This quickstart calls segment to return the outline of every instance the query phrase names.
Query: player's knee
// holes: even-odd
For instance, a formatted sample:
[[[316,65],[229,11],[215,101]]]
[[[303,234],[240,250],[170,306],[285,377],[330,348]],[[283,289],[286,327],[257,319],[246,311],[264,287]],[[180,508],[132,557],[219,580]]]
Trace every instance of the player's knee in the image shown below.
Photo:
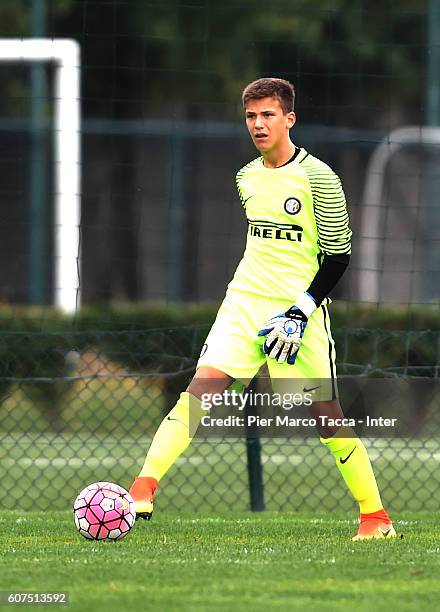
[[[207,366],[202,366],[198,370],[187,388],[187,392],[201,400],[208,395],[223,393],[233,383],[234,379],[220,370]]]
[[[334,437],[344,424],[344,415],[338,399],[334,400],[315,402],[309,407],[309,411],[316,421],[316,428],[321,438],[327,439]]]
[[[317,423],[317,427],[316,427],[320,437],[324,442],[331,438],[335,437],[340,428],[341,427],[338,427],[326,424],[326,425],[319,424],[319,426]]]

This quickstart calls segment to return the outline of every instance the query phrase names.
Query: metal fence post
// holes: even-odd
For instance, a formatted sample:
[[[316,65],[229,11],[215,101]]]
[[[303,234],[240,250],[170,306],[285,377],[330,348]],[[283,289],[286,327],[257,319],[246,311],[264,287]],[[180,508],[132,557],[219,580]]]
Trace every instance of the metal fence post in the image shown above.
[[[258,427],[246,427],[246,443],[247,463],[249,484],[250,500],[250,510],[256,512],[265,510],[264,493],[263,470],[261,455],[261,444]],[[244,411],[246,422],[249,415],[255,415],[258,411],[256,407],[252,405],[252,402],[247,401],[245,407]],[[255,391],[256,387],[256,379],[254,379],[248,387],[247,391]]]

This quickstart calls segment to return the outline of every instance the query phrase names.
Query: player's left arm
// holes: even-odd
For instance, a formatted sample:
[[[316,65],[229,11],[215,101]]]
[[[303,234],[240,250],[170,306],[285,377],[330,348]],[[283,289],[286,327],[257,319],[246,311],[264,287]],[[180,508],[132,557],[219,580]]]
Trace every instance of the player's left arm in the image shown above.
[[[349,263],[351,248],[351,233],[345,197],[339,177],[326,167],[322,174],[314,174],[314,178],[311,182],[319,246],[322,254],[321,264],[307,291],[301,295],[292,307],[285,312],[269,320],[259,334],[266,337],[263,347],[264,352],[281,363],[285,361],[292,366],[295,362],[306,327],[309,318],[333,289],[344,273]]]
[[[344,273],[349,263],[351,251],[351,230],[349,226],[349,219],[345,195],[339,177],[326,166],[326,171],[319,182],[311,181],[314,204],[314,208],[318,239],[318,245],[322,254],[321,264],[307,291],[318,307],[334,288]]]

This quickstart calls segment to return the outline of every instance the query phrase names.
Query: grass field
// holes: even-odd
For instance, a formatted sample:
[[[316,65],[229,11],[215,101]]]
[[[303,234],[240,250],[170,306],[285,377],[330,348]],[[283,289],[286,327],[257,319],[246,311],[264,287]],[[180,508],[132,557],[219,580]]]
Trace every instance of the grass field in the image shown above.
[[[351,514],[291,514],[264,513],[194,514],[155,513],[154,521],[138,523],[126,539],[113,543],[85,541],[75,530],[71,514],[67,512],[40,513],[2,512],[0,520],[1,534],[0,589],[19,591],[69,591],[71,605],[48,608],[78,611],[194,611],[289,611],[293,610],[322,611],[420,611],[437,609],[440,598],[440,557],[438,520],[433,513],[402,514],[395,527],[406,536],[399,540],[352,543],[350,537],[357,528]]]
[[[24,402],[6,406],[4,432],[0,432],[0,477],[4,494],[0,499],[0,589],[19,591],[69,591],[71,604],[50,608],[76,611],[157,612],[324,611],[387,612],[391,609],[420,612],[440,609],[440,552],[437,514],[440,502],[437,474],[440,460],[440,444],[437,438],[366,440],[384,500],[404,538],[388,542],[350,542],[356,528],[357,507],[345,487],[332,457],[318,439],[261,439],[264,491],[267,513],[249,514],[249,488],[244,440],[196,439],[160,484],[153,522],[138,524],[128,538],[116,543],[90,543],[77,534],[69,508],[80,489],[96,480],[110,480],[128,487],[141,464],[149,442],[145,433],[154,429],[150,423],[132,424],[120,432],[121,408],[116,394],[106,421],[102,404],[93,405],[89,420],[72,410],[69,429],[61,434],[48,432],[44,421]],[[146,406],[134,404],[132,409],[144,414]]]

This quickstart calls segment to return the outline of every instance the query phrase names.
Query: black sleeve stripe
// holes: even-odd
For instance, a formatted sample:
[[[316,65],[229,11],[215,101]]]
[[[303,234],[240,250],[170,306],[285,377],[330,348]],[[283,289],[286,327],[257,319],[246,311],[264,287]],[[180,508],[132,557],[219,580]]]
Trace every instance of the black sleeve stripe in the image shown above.
[[[236,177],[236,184],[239,197],[244,208],[245,206],[245,200],[242,189],[240,185],[240,183],[245,174],[247,170],[261,160],[261,157],[260,157],[253,160],[244,166],[237,172]]]
[[[326,164],[310,156],[301,162],[308,176],[314,204],[315,219],[318,233],[318,245],[325,254],[349,254],[351,250],[351,231],[349,227],[349,220],[344,192],[339,178]]]
[[[339,220],[345,221],[346,217],[346,213],[345,209],[341,208],[332,208],[332,218],[336,221],[341,221]],[[323,221],[327,219],[327,215],[323,215],[321,211],[315,211],[315,216],[321,221]]]
[[[320,228],[322,236],[323,235],[339,235],[341,231],[341,227],[337,225],[335,228],[335,225],[331,226],[327,224],[326,225],[320,224]]]

